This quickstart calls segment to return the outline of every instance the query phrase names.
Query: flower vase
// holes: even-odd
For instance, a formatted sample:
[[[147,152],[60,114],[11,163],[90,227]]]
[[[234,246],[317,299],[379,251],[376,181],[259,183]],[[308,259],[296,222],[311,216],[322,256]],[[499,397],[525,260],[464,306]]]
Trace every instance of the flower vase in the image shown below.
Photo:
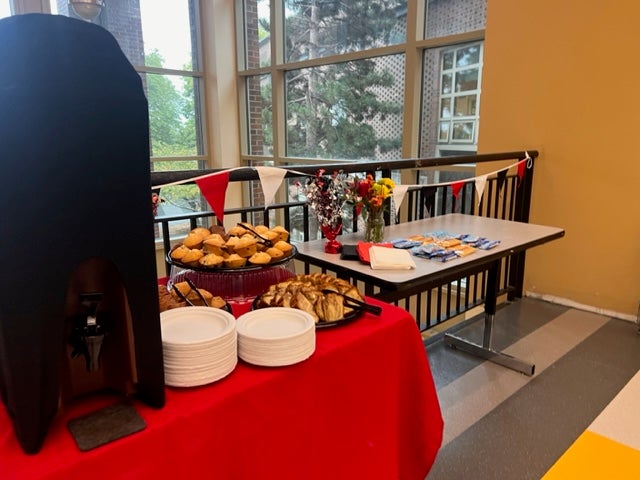
[[[322,225],[321,230],[326,239],[325,248],[324,247],[325,253],[334,254],[340,253],[342,247],[342,243],[335,239],[339,235],[342,228],[342,224],[341,223],[336,226],[328,225]]]
[[[365,223],[365,234],[364,236],[365,242],[380,243],[384,241],[384,230],[385,226],[384,217],[384,210],[380,208],[378,209],[368,209],[366,214]]]

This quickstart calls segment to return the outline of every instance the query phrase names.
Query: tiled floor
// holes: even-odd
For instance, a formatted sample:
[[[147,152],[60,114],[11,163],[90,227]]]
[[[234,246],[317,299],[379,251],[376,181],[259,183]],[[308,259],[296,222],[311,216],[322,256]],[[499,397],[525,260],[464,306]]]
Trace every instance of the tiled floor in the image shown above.
[[[536,374],[530,377],[444,346],[441,340],[430,340],[427,347],[445,422],[444,442],[427,480],[450,479],[494,479],[507,480],[544,479],[640,478],[640,421],[631,405],[640,401],[640,341],[634,323],[525,298],[498,310],[494,339],[494,348],[536,363]],[[621,458],[629,463],[633,476],[599,476],[595,463],[605,469]],[[480,343],[483,321],[479,319],[456,333]],[[580,469],[586,456],[595,466],[585,471]],[[595,448],[604,450],[596,456],[592,454]],[[633,378],[627,389],[622,389]],[[626,420],[633,417],[635,424]]]

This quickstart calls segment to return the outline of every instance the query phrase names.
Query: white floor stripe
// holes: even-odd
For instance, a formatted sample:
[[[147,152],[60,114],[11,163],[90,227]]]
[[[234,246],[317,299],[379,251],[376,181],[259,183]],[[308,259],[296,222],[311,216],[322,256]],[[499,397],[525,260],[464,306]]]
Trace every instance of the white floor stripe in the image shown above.
[[[640,451],[640,415],[638,415],[638,411],[640,399],[640,371],[634,375],[634,376],[592,423],[588,429],[590,431],[599,434]]]
[[[525,385],[534,377],[529,377],[504,367],[489,362],[485,362],[438,391],[445,426],[444,431],[443,446],[450,442]],[[573,310],[569,310],[541,327],[504,350],[507,354],[535,363],[537,375],[609,321],[609,317]],[[451,351],[452,356],[466,353]]]

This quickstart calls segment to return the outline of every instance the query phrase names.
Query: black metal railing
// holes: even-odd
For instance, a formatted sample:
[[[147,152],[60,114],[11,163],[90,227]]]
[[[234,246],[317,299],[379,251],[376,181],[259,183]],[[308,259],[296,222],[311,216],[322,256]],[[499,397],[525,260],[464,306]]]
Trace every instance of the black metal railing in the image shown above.
[[[370,172],[380,172],[382,176],[391,176],[393,172],[404,172],[404,178],[408,178],[406,172],[411,172],[412,182],[398,216],[386,221],[405,222],[454,212],[489,217],[528,223],[535,160],[539,153],[535,151],[517,151],[501,153],[420,159],[304,165],[286,165],[286,178],[305,182],[298,172],[312,176],[320,167],[329,172],[341,170],[346,173],[363,175]],[[393,303],[410,311],[414,316],[421,330],[426,330],[454,317],[458,317],[483,303],[487,271],[482,270],[453,278],[426,291],[406,291]],[[236,216],[241,221],[255,224],[262,223],[268,226],[273,222],[281,224],[289,231],[296,230],[300,241],[308,241],[318,234],[306,202],[297,200],[273,204],[266,209],[261,205],[230,207],[225,209],[225,218]],[[451,184],[430,185],[421,183],[421,173],[448,166],[464,164],[478,165],[493,162],[515,161],[524,159],[528,155],[531,159],[522,176],[503,170],[487,178],[482,199],[478,202],[476,198],[475,176],[466,180],[457,198],[454,202]],[[500,294],[510,300],[522,296],[525,254],[519,253],[506,258],[502,263]],[[159,228],[164,253],[169,252],[172,244],[180,240],[170,238],[170,227],[173,222],[188,221],[191,228],[217,222],[215,214],[208,210],[171,216],[158,216],[155,220]],[[206,171],[152,172],[152,185],[156,186],[191,178],[220,170],[204,170]],[[229,182],[243,182],[245,186],[259,179],[257,171],[249,168],[229,171]],[[371,285],[357,285],[368,295],[375,296],[377,292]],[[309,265],[299,265],[300,270],[307,272],[315,269]],[[358,223],[354,220],[351,229],[355,231]],[[167,263],[167,274],[170,267]]]

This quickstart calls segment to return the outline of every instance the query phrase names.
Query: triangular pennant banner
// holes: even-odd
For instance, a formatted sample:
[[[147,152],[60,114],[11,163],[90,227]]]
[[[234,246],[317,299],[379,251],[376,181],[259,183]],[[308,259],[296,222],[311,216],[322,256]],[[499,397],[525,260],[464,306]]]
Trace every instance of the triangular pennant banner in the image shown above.
[[[229,171],[224,171],[212,175],[200,178],[195,181],[201,192],[209,204],[218,219],[218,224],[222,226],[224,215],[224,208],[226,192],[229,181]]]
[[[488,175],[483,175],[475,178],[475,185],[478,197],[478,205],[480,205],[482,198]]]
[[[285,176],[286,176],[287,170],[283,168],[259,166],[258,167],[254,167],[258,173],[260,180],[262,189],[264,196],[264,205],[265,209],[274,202],[275,194],[282,183]]]
[[[457,211],[456,210],[456,204],[459,197],[460,192],[465,183],[464,181],[460,181],[458,182],[454,182],[451,184],[453,196],[454,196],[453,208],[453,212]]]
[[[406,194],[409,187],[408,185],[400,185],[396,184],[393,190],[393,198],[395,206],[396,214],[397,216],[401,205],[404,200]]]

